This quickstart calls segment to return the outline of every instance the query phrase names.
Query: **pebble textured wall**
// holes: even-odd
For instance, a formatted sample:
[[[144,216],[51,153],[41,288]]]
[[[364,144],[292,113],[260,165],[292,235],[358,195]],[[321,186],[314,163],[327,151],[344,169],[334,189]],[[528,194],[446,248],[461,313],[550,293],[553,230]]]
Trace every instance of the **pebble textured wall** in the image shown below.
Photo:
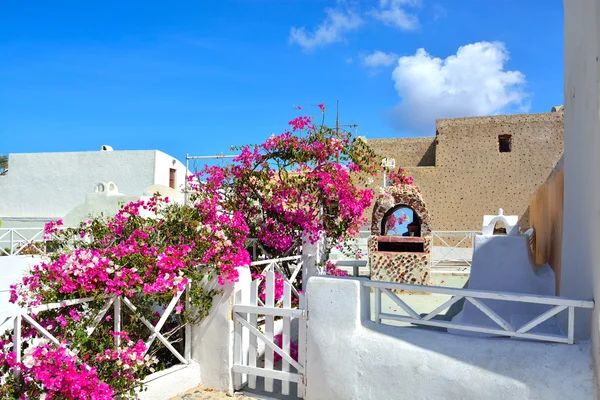
[[[480,230],[483,215],[495,213],[501,207],[507,215],[520,215],[520,227],[528,226],[528,200],[554,170],[562,155],[564,148],[563,111],[558,112],[449,119],[438,119],[436,136],[431,138],[417,138],[379,139],[369,140],[369,144],[381,155],[396,157],[396,167],[403,167],[421,189],[429,210],[433,230]],[[510,135],[510,152],[500,152],[499,139],[500,135]],[[376,190],[381,185],[382,179],[380,175],[370,187]],[[435,166],[423,166],[423,159],[430,161],[434,159]],[[427,145],[428,141],[434,144],[434,156]]]

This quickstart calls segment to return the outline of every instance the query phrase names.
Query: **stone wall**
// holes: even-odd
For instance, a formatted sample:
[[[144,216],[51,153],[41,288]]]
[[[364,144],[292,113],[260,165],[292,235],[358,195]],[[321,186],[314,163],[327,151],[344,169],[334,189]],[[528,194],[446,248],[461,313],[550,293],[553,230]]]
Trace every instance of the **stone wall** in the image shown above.
[[[554,170],[563,153],[564,146],[563,111],[558,112],[449,119],[441,119],[437,121],[436,137],[423,138],[369,139],[369,144],[382,156],[396,158],[396,167],[403,167],[421,189],[429,210],[432,223],[432,230],[480,230],[484,214],[495,214],[500,207],[509,215],[520,215],[520,226],[528,226],[528,200]],[[511,152],[499,152],[499,139],[500,135],[510,135]],[[381,186],[382,176],[378,176],[371,188]]]

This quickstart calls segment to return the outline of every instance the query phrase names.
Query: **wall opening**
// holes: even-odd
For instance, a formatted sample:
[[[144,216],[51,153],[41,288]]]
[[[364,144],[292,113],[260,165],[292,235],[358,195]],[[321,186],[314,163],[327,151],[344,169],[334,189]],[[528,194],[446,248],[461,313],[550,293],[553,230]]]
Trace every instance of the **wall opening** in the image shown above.
[[[411,237],[421,237],[421,221],[418,215],[411,207],[401,204],[399,204],[387,211],[382,219],[381,228],[381,235],[387,235]]]
[[[493,234],[494,235],[506,235],[507,233],[506,227],[505,226],[502,221],[497,221],[494,227]]]
[[[171,168],[169,172],[170,172],[169,177],[169,187],[173,189],[175,189],[176,183],[176,169]]]
[[[501,153],[504,152],[511,152],[511,143],[512,145],[511,135],[499,135],[498,140],[499,146],[499,150]]]

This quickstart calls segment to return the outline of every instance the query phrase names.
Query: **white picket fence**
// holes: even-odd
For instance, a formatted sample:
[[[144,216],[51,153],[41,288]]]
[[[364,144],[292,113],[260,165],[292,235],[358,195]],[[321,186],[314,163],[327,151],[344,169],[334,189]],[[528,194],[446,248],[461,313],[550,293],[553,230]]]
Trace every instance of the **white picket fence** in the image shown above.
[[[270,393],[275,391],[274,380],[281,380],[281,394],[290,395],[290,383],[297,383],[297,396],[303,399],[305,390],[305,362],[306,324],[305,297],[292,284],[302,269],[302,263],[299,255],[277,259],[254,262],[253,266],[267,266],[263,269],[265,298],[262,302],[259,295],[263,279],[254,279],[247,290],[250,292],[249,301],[238,302],[233,306],[234,330],[234,380],[236,387],[241,387],[247,382],[249,389],[257,389],[257,377],[264,378],[264,391]],[[291,323],[294,318],[298,318],[299,324],[297,344],[298,348],[298,356],[295,360],[291,350],[292,334]],[[297,261],[292,276],[288,279],[283,272],[281,263],[285,261]],[[281,347],[275,341],[275,318],[282,318]],[[283,296],[278,302],[276,298],[277,275],[275,271],[281,275],[280,281],[283,287]],[[260,366],[259,340],[265,344],[264,365]],[[259,328],[259,316],[264,316],[264,326]],[[275,353],[281,357],[281,363],[275,363]],[[294,308],[293,298],[297,298],[298,308]],[[247,336],[247,349],[245,346]]]
[[[364,281],[362,285],[374,289],[375,315],[375,323],[379,323],[383,320],[391,320],[420,325],[430,326],[519,338],[573,344],[574,340],[575,308],[594,309],[594,301],[574,299],[562,297],[523,294],[443,287],[414,285],[388,282]],[[514,327],[482,302],[481,299],[486,299],[538,304],[554,306],[545,312],[519,327]],[[495,323],[499,328],[470,325],[449,321],[433,320],[433,318],[463,298],[474,305]],[[429,293],[434,294],[451,295],[450,299],[426,315],[421,316],[396,294],[391,290]],[[566,336],[548,334],[528,333],[535,327],[553,317],[564,310],[568,310],[568,331]],[[382,295],[386,295],[400,308],[406,312],[407,316],[382,312]]]
[[[161,332],[161,330],[174,310],[181,296],[185,293],[185,308],[189,308],[189,283],[187,288],[175,294],[157,323],[153,324],[137,312],[137,308],[127,296],[108,296],[104,298],[105,303],[86,330],[86,334],[89,338],[103,321],[111,306],[113,307],[113,331],[117,333],[122,332],[122,306],[124,305],[131,310],[149,330],[151,333],[145,342],[147,352],[155,340],[159,340],[181,363],[186,365],[190,363],[191,353],[191,328],[188,323],[185,327],[185,346],[183,355],[178,352]],[[13,333],[13,347],[17,362],[21,362],[23,339],[21,334],[22,322],[27,323],[40,334],[56,346],[65,345],[35,320],[35,315],[44,311],[83,304],[99,300],[93,297],[79,299],[70,300],[28,308],[24,308],[6,313],[0,314],[0,327],[5,327],[12,319]],[[115,348],[120,346],[121,340],[120,336],[115,336],[113,340]],[[72,355],[76,355],[76,349],[68,349]],[[13,372],[18,375],[18,369]]]

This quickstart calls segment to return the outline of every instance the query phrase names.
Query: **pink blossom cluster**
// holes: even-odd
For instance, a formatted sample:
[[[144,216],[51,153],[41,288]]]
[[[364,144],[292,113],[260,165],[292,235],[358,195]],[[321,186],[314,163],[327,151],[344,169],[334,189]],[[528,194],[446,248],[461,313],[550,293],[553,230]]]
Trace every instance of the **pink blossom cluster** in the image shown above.
[[[349,276],[347,272],[338,268],[337,267],[334,263],[328,260],[326,264],[326,274],[332,276],[337,276],[342,277]]]
[[[388,181],[393,185],[411,185],[414,183],[414,179],[412,177],[408,176],[405,174],[405,170],[403,168],[399,168],[398,171],[390,171],[388,177]]]
[[[238,279],[237,268],[246,266],[250,263],[249,255],[244,246],[247,239],[248,228],[241,213],[222,213],[217,199],[197,203],[193,209],[194,227],[185,235],[174,236],[165,241],[162,237],[168,234],[161,208],[168,204],[168,199],[153,197],[147,201],[138,201],[126,205],[112,218],[107,221],[103,230],[99,232],[96,224],[86,223],[75,229],[79,237],[82,230],[85,236],[95,238],[91,245],[68,252],[60,253],[49,262],[43,262],[33,267],[20,284],[11,286],[11,302],[27,306],[37,306],[51,294],[70,294],[74,298],[100,294],[131,295],[137,291],[147,294],[176,292],[183,290],[189,282],[188,272],[193,272],[197,265],[214,265],[219,273],[219,283],[234,282]],[[47,225],[47,232],[57,233],[58,222]],[[140,216],[141,210],[160,216],[156,218]]]
[[[276,303],[282,300],[284,295],[284,291],[285,279],[280,273],[276,272],[274,274],[275,279],[274,282],[274,299]],[[264,304],[265,303],[267,294],[266,289],[266,282],[264,282],[267,276],[256,273],[252,273],[252,278],[255,280],[259,279],[263,281],[260,287],[258,296]]]
[[[397,216],[394,214],[389,215],[386,221],[386,232],[393,232],[397,231],[398,226],[402,225],[404,223],[409,221],[409,217],[404,213],[399,217],[395,217]]]
[[[291,130],[278,135],[273,135],[260,145],[242,147],[233,164],[225,167],[207,167],[205,171],[192,179],[196,192],[193,197],[200,203],[211,203],[214,199],[223,206],[224,216],[238,211],[249,227],[249,236],[257,238],[276,255],[286,254],[294,245],[298,245],[304,234],[313,243],[324,235],[330,238],[341,238],[355,236],[366,220],[363,216],[372,202],[373,194],[370,189],[361,189],[355,180],[363,173],[374,174],[374,154],[369,151],[365,141],[354,139],[348,134],[313,125],[309,117],[299,117],[289,122]],[[320,103],[319,108],[324,111],[324,105]]]
[[[43,397],[48,400],[55,399],[75,399],[108,400],[114,398],[114,390],[106,383],[101,381],[98,376],[97,369],[80,360],[63,346],[51,346],[49,343],[29,348],[23,362],[17,363],[14,351],[6,352],[6,345],[2,346],[4,351],[0,353],[0,373],[10,371],[14,368],[18,369],[24,385],[20,391],[22,399]],[[6,385],[4,388],[0,388],[0,394],[3,389],[8,390],[10,386]],[[8,378],[13,374],[8,372]]]
[[[62,219],[60,219],[56,221],[51,221],[47,222],[44,226],[44,239],[47,240],[51,238],[53,234],[57,233],[61,229],[60,227],[64,225]]]
[[[290,354],[292,358],[296,361],[298,361],[298,345],[295,343],[290,339]],[[282,334],[279,334],[274,336],[274,342],[279,348],[283,348],[282,346],[283,342],[283,338]],[[281,355],[276,352],[275,351],[274,357],[274,361],[277,362],[281,361],[282,359]]]

